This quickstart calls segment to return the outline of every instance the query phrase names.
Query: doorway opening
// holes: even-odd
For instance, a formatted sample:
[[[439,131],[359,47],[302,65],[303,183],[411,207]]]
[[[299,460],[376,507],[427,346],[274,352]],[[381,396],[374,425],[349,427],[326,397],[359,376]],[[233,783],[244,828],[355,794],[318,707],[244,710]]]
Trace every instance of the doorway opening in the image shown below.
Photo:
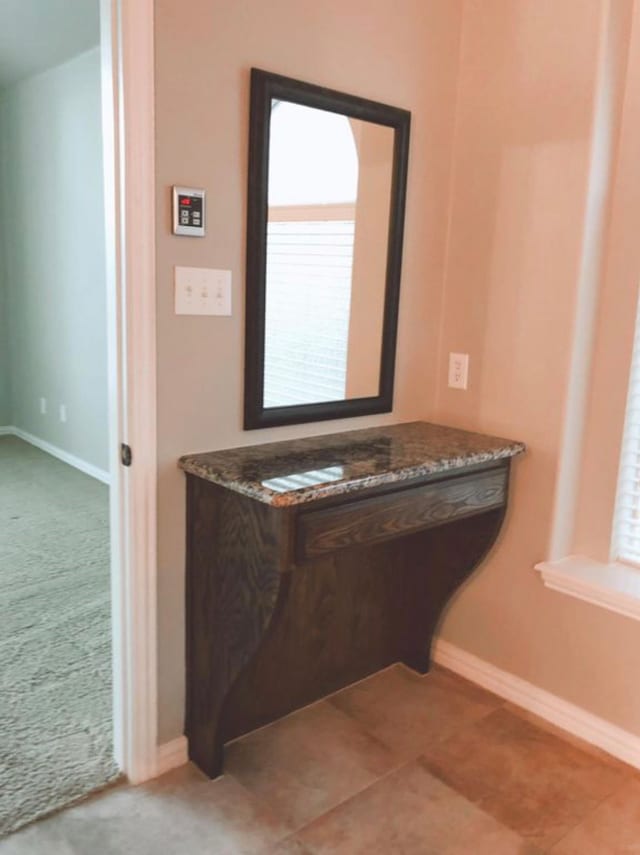
[[[14,241],[0,240],[0,434],[12,462],[0,475],[0,485],[26,473],[28,462],[42,473],[24,478],[49,485],[47,508],[59,518],[42,518],[8,544],[13,519],[0,518],[10,588],[13,583],[11,567],[39,554],[38,571],[50,566],[52,553],[62,559],[63,549],[36,540],[43,530],[55,531],[62,543],[65,523],[72,519],[82,544],[68,550],[66,564],[100,567],[100,593],[89,633],[53,633],[73,651],[79,668],[97,672],[94,689],[101,692],[99,721],[85,716],[75,741],[100,734],[101,748],[79,765],[78,777],[87,776],[97,756],[104,760],[100,774],[104,783],[120,770],[133,784],[155,777],[168,761],[157,744],[156,526],[155,217],[153,34],[153,1],[94,0],[6,0],[0,11],[0,103],[7,103],[11,68],[25,81],[76,61],[99,59],[99,95],[91,75],[91,102],[101,110],[103,199],[95,171],[82,180],[83,161],[79,159],[56,195],[44,181],[42,199],[33,189],[38,172],[25,169],[26,179],[3,206],[0,232],[5,236],[10,218],[19,249],[50,260],[36,268],[40,278],[80,275],[70,248],[81,221],[103,210],[103,246],[89,262],[95,275],[84,269],[86,289],[68,303],[67,322],[76,322],[82,300],[99,293],[94,278],[106,284],[107,419],[96,418],[101,405],[86,407],[83,415],[108,433],[107,459],[90,456],[91,423],[78,430],[85,398],[52,384],[51,391],[14,387],[31,402],[35,431],[19,426],[10,364],[14,327],[7,290],[8,251],[15,252]],[[20,743],[31,750],[23,767],[24,811],[18,817],[0,804],[0,824],[4,833],[76,797],[75,793],[59,798],[69,778],[62,760],[47,800],[29,777],[38,775],[38,763],[46,759],[46,743],[29,740],[29,718],[43,705],[25,691],[12,729],[22,729]],[[61,113],[30,137],[29,153],[42,173],[48,159],[65,158],[96,125],[74,97],[63,98],[53,86],[50,99],[62,101]],[[11,774],[21,765],[4,748],[10,728],[5,697],[16,694],[21,667],[10,669],[0,662],[0,777],[3,796],[22,785]],[[59,354],[71,352],[76,372],[88,371],[90,363],[75,331],[61,321],[49,339],[43,336],[52,365]],[[61,652],[41,633],[42,666],[34,668],[32,685],[65,669],[51,666]],[[80,584],[71,587],[61,612],[82,613],[86,622],[90,609],[73,607],[92,574],[75,571]],[[16,518],[35,513],[39,500],[23,486],[21,510],[7,514]],[[49,697],[50,721],[61,722],[72,704]],[[45,627],[38,610],[27,606],[9,610],[27,617],[23,625]],[[30,588],[41,588],[40,605],[52,603],[43,588],[60,580],[51,571]],[[120,465],[123,444],[133,448],[133,466]],[[0,120],[0,143],[18,131]],[[89,41],[69,47],[88,21]],[[26,128],[41,118],[37,110],[24,109]],[[103,334],[85,335],[85,349],[104,341]],[[15,631],[9,640],[16,663],[21,639]],[[0,180],[10,161],[0,145]],[[98,631],[110,609],[110,638]],[[51,313],[58,312],[59,292],[54,290]],[[111,669],[105,667],[105,652],[111,646]],[[84,185],[95,187],[95,195],[87,200]],[[48,439],[39,419],[50,419]],[[142,197],[150,216],[139,217]],[[95,319],[85,305],[86,328]],[[17,464],[16,448],[24,454],[25,466]],[[18,506],[16,488],[5,493]],[[62,126],[75,128],[66,142]],[[34,249],[37,226],[44,235]],[[104,595],[105,583],[111,587],[110,603]],[[78,717],[66,721],[72,733]],[[104,497],[110,502],[106,526]],[[67,504],[55,496],[54,482]],[[40,317],[37,305],[28,318]],[[105,269],[95,265],[101,254]]]
[[[125,774],[135,784],[156,774],[155,499],[155,307],[153,218],[141,225],[125,215],[131,200],[143,193],[153,207],[153,0],[128,5],[120,0],[7,0],[0,14],[0,514],[0,836]],[[129,470],[120,465],[120,446],[126,441],[134,446],[134,464]],[[125,286],[135,279],[136,291]]]
[[[109,499],[110,479],[108,318],[99,0],[80,3],[14,0],[3,5],[0,116],[0,467],[0,626],[2,764],[0,774],[0,831],[4,833],[113,781],[121,774],[114,758]]]

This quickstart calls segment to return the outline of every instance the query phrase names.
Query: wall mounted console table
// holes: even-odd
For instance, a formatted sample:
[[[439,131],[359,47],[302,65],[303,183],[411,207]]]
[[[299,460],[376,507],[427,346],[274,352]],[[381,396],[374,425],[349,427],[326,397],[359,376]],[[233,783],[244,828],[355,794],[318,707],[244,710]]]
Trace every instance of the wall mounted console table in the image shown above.
[[[500,529],[506,509],[511,458],[525,450],[519,443],[427,423],[416,422],[182,457],[179,465],[187,474],[187,696],[186,729],[190,758],[212,778],[222,773],[225,743],[398,661],[424,674],[429,668],[431,640],[446,603],[489,551]]]

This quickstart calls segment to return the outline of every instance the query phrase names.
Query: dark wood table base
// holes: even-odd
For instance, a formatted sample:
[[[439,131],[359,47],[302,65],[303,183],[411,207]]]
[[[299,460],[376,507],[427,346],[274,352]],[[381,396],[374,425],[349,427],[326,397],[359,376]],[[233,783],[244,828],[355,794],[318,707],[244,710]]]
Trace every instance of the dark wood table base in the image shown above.
[[[424,674],[429,670],[432,638],[448,601],[492,547],[501,527],[507,503],[509,459],[482,466],[290,507],[274,507],[192,475],[188,475],[187,617],[187,703],[186,726],[190,758],[211,778],[222,773],[224,743],[399,661]]]

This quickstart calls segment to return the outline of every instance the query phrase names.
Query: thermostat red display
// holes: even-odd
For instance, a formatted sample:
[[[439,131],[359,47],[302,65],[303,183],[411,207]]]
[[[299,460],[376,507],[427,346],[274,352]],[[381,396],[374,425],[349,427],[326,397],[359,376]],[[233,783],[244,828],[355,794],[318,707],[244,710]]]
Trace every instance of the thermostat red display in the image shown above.
[[[205,190],[199,189],[173,186],[173,233],[177,235],[196,236],[205,236]]]

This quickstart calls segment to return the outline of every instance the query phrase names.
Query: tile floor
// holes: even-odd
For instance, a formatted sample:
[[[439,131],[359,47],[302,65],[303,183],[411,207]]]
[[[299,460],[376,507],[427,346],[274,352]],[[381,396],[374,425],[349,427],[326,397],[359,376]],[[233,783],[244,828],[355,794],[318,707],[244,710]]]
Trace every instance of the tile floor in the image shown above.
[[[212,783],[190,764],[142,787],[116,787],[0,841],[0,855],[245,855],[309,855],[314,852],[342,855],[534,855],[598,855],[640,853],[640,773],[544,723],[440,668],[421,678],[401,666],[396,666],[233,743],[227,747],[225,776]]]

